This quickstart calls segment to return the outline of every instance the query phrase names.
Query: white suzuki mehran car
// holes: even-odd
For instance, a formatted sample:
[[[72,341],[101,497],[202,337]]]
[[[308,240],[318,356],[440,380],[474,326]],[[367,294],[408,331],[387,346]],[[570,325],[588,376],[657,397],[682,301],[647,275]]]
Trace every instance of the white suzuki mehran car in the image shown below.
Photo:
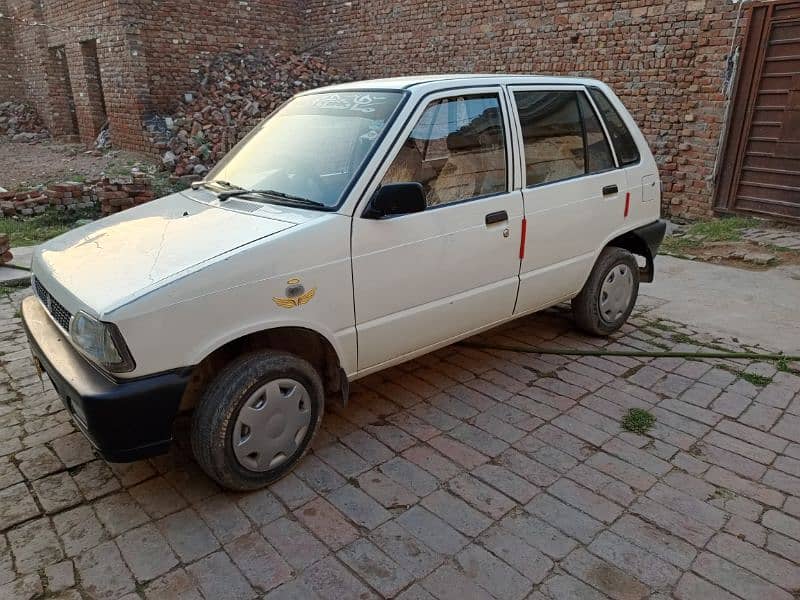
[[[659,218],[660,186],[656,163],[633,119],[608,87],[596,80],[532,76],[450,75],[363,81],[299,94],[253,130],[197,186],[68,232],[37,248],[32,267],[34,294],[23,301],[22,316],[36,362],[48,375],[80,428],[108,461],[128,461],[164,452],[171,442],[173,421],[180,410],[193,409],[191,441],[198,463],[216,481],[230,489],[253,489],[278,479],[302,458],[321,422],[326,396],[347,400],[349,382],[518,317],[570,299],[579,328],[596,335],[610,334],[624,324],[636,301],[639,283],[653,279],[653,260],[666,228]]]

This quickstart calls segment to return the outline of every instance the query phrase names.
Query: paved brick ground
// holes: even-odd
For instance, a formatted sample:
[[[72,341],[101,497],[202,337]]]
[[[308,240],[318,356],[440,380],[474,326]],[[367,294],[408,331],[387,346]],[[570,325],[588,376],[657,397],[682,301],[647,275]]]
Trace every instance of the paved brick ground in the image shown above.
[[[347,410],[331,409],[312,453],[294,473],[267,490],[249,494],[225,494],[199,472],[186,451],[185,431],[172,455],[130,465],[110,465],[96,458],[48,386],[44,392],[33,370],[15,309],[16,297],[0,302],[0,598],[174,598],[365,599],[382,595],[410,599],[678,598],[711,600],[732,598],[797,599],[800,573],[800,378],[767,364],[714,361],[572,358],[489,352],[451,347],[359,383]],[[552,311],[492,332],[491,340],[586,347],[609,343],[576,336],[562,312]],[[697,342],[712,343],[712,336],[638,317],[609,347],[692,349]],[[649,409],[659,421],[648,437],[622,432],[619,420],[631,406]],[[736,375],[741,369],[765,378],[756,385]]]

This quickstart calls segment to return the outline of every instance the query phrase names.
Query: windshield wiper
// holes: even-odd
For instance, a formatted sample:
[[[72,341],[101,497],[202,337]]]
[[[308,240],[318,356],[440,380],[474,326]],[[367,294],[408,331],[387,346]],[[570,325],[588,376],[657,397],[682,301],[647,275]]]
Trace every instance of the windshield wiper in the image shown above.
[[[233,197],[248,195],[259,195],[272,197],[287,201],[292,204],[317,208],[327,208],[326,204],[302,197],[274,190],[257,190],[235,189],[233,190],[219,193],[218,198],[221,202]]]
[[[202,181],[196,182],[191,184],[192,189],[198,189],[199,187],[212,188],[218,188],[222,187],[231,190],[240,190],[241,188],[223,180],[210,180],[206,181]]]

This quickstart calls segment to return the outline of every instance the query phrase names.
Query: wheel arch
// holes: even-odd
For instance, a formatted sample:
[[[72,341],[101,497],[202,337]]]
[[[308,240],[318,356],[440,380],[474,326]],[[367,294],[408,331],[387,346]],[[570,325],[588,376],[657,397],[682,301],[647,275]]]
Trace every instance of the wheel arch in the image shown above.
[[[644,258],[645,262],[645,266],[639,266],[639,273],[640,281],[647,283],[652,282],[654,277],[654,257],[653,252],[647,242],[633,230],[620,235],[614,238],[607,243],[605,247],[617,247],[627,250],[633,254]]]
[[[194,407],[203,391],[214,376],[233,359],[247,352],[270,349],[290,353],[306,360],[320,373],[326,394],[334,395],[340,392],[346,392],[346,377],[341,368],[340,358],[332,342],[324,335],[315,330],[304,327],[284,325],[272,327],[241,335],[224,343],[206,355],[194,368],[180,405],[180,410],[188,410]]]

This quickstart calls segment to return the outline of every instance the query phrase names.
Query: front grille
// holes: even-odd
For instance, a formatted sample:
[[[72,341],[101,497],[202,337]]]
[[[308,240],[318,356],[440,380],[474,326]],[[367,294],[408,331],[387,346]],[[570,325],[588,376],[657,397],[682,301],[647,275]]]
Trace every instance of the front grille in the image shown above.
[[[32,284],[35,292],[45,307],[54,319],[65,331],[69,331],[69,326],[72,315],[57,301],[41,283],[35,276],[32,279]]]

